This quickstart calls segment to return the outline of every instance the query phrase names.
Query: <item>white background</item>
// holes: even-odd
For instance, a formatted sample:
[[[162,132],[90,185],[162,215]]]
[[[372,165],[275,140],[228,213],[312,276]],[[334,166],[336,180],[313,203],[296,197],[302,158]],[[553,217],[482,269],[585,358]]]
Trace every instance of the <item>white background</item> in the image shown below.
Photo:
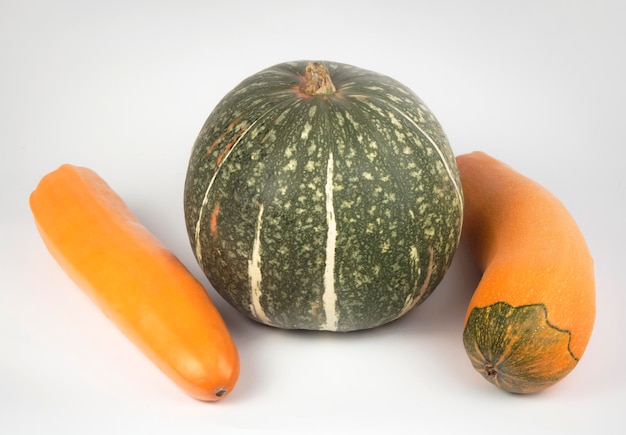
[[[626,396],[625,358],[624,196],[626,1],[479,1],[277,1],[273,2],[153,0],[138,1],[4,0],[0,4],[0,268],[0,433],[126,434],[197,433],[323,434],[346,433],[598,433],[623,433]],[[536,396],[514,396],[499,391],[473,371],[461,343],[463,316],[478,275],[462,245],[447,276],[431,298],[400,320],[379,329],[355,334],[299,333],[276,330],[244,320],[210,290],[239,347],[242,363],[240,380],[231,395],[219,403],[202,403],[189,398],[153,367],[65,276],[39,240],[26,199],[41,177],[64,162],[92,167],[115,188],[141,220],[209,287],[191,254],[184,226],[182,192],[189,151],[202,124],[221,97],[244,78],[275,63],[297,59],[336,60],[390,75],[412,88],[439,118],[457,155],[480,148],[545,185],[563,201],[581,226],[596,262],[598,314],[593,337],[579,365],[564,381]]]

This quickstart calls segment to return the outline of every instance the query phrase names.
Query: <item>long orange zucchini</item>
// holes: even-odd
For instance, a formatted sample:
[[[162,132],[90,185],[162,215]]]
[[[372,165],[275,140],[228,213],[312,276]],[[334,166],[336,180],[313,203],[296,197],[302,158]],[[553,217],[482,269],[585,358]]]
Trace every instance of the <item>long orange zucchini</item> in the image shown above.
[[[66,164],[45,176],[30,196],[30,205],[38,230],[48,250],[66,272],[77,284],[121,330],[134,343],[168,376],[191,396],[203,401],[215,401],[224,397],[233,389],[239,374],[239,359],[236,347],[222,318],[203,287],[176,257],[139,222],[119,196],[92,170]]]

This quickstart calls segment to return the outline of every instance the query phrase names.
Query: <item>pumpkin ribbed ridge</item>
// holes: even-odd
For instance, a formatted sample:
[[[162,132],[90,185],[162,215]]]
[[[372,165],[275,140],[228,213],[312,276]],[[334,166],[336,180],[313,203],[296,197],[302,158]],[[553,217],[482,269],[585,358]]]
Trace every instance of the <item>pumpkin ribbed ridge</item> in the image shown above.
[[[215,290],[240,311],[259,322],[283,328],[322,329],[344,331],[370,328],[394,320],[424,300],[432,292],[446,272],[458,244],[462,220],[463,199],[453,154],[437,120],[419,98],[397,81],[381,75],[344,64],[326,62],[336,89],[334,94],[310,96],[301,91],[306,62],[280,64],[249,77],[225,96],[207,119],[192,149],[185,185],[185,216],[191,244],[197,259]]]

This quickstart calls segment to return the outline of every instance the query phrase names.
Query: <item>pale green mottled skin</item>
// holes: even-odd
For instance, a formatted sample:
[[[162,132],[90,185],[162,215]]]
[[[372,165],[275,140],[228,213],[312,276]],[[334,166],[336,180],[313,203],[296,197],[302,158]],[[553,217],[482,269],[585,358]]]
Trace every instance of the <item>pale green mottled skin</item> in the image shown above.
[[[544,304],[523,305],[515,307],[502,301],[485,307],[476,307],[471,312],[464,330],[463,339],[465,348],[475,369],[484,376],[487,380],[505,391],[516,393],[526,393],[540,391],[562,380],[576,365],[578,361],[569,348],[571,337],[570,331],[560,329],[548,322],[548,313]]]
[[[326,63],[337,91],[334,95],[309,97],[300,91],[306,61],[274,66],[245,80],[220,102],[203,126],[192,151],[185,189],[184,207],[191,244],[199,262],[214,288],[230,303],[254,319],[282,328],[349,330],[370,328],[392,321],[425,299],[441,280],[450,263],[458,243],[462,221],[462,195],[454,157],[440,125],[425,105],[408,89],[393,79],[343,64]],[[330,310],[322,295],[336,296],[336,304]],[[260,295],[256,311],[252,294]],[[336,325],[329,324],[332,313],[336,313]]]

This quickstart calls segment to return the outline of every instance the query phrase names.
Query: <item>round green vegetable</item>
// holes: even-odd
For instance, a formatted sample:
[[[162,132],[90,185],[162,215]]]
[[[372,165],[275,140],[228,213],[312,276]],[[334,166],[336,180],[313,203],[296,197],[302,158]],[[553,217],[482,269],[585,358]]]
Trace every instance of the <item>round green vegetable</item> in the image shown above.
[[[197,260],[215,290],[238,310],[254,320],[280,328],[343,331],[372,328],[399,318],[430,295],[447,271],[459,241],[463,211],[463,196],[454,156],[440,124],[422,101],[404,85],[383,75],[338,62],[299,62],[278,64],[249,77],[226,95],[208,117],[192,149],[184,190],[184,209],[189,238]]]

